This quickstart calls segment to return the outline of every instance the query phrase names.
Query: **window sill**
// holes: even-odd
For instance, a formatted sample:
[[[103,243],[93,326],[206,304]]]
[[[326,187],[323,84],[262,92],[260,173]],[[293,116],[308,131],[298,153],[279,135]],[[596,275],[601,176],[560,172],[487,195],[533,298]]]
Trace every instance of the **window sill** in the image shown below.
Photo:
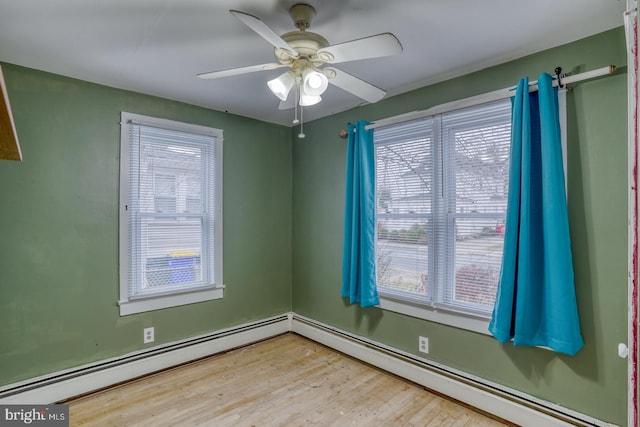
[[[140,299],[133,299],[126,301],[120,301],[118,304],[120,308],[120,316],[122,316],[183,305],[223,298],[224,286],[185,293],[159,296]]]
[[[380,302],[379,307],[383,309],[426,320],[486,335],[490,335],[488,329],[489,319],[464,315],[456,312],[430,307],[403,302],[380,295]]]

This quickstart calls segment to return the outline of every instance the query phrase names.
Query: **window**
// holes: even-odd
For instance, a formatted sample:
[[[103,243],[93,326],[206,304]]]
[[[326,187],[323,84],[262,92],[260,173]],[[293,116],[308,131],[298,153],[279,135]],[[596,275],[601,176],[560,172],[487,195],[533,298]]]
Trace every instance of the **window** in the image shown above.
[[[120,314],[124,315],[219,298],[223,295],[222,276],[222,130],[132,114],[123,112],[121,125],[120,194]]]
[[[507,201],[510,147],[511,107],[509,99],[411,121],[377,128],[374,134],[376,163],[377,285],[382,307],[460,327],[485,332],[494,302],[501,265]]]

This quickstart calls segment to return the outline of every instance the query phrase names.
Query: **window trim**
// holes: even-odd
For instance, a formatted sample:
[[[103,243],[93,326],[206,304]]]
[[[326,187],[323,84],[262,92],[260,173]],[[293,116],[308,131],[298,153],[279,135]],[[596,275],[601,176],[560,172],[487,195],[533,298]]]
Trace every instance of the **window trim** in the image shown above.
[[[489,321],[483,317],[476,317],[470,314],[466,313],[457,312],[448,308],[437,307],[433,305],[419,305],[409,301],[401,300],[381,294],[379,295],[380,303],[380,308],[394,312],[442,324],[483,334],[489,335],[488,327]]]
[[[121,316],[211,300],[223,298],[224,293],[223,276],[223,208],[222,204],[223,198],[223,131],[215,128],[130,113],[122,111],[121,116],[119,195],[119,297],[118,304]],[[215,187],[213,204],[215,209],[213,229],[215,238],[211,244],[214,251],[213,270],[212,284],[208,285],[141,296],[130,296],[128,286],[129,254],[128,245],[129,241],[127,212],[125,207],[128,203],[129,165],[130,160],[129,151],[129,125],[134,122],[137,124],[161,127],[173,130],[209,135],[216,138],[212,148],[214,156]]]

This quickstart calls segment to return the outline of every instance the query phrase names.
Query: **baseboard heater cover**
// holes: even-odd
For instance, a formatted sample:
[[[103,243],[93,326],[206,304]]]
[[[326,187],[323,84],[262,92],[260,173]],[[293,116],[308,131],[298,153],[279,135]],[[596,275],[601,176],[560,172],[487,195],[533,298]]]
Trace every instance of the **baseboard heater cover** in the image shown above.
[[[0,404],[48,404],[61,401],[165,369],[276,336],[291,331],[291,314],[283,314],[278,316],[237,326],[127,354],[120,357],[112,358],[12,384],[0,388]]]
[[[614,425],[531,396],[445,366],[417,356],[299,315],[294,314],[292,321],[293,332],[428,388],[514,423],[523,426],[540,427],[544,426],[563,427],[569,426],[614,427]]]
[[[146,349],[121,356],[0,387],[0,404],[48,404],[61,401],[182,364],[253,343],[289,332],[293,332],[440,393],[524,427],[569,426],[614,427],[614,425],[468,374],[400,350],[293,313],[286,313],[281,315]]]

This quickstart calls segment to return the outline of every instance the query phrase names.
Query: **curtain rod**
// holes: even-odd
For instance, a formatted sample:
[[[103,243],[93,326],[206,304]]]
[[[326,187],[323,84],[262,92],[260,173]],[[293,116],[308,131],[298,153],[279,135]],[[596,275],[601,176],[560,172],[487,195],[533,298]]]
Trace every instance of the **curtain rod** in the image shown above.
[[[467,107],[511,97],[514,93],[515,87],[510,87],[442,104],[423,110],[414,111],[378,120],[371,124],[364,127],[368,130],[401,122],[425,117]],[[605,67],[574,75],[567,76],[557,73],[557,77],[553,82],[553,87],[561,86],[602,76],[612,74],[616,69],[616,65],[610,65]],[[537,80],[529,82],[529,92],[538,91]],[[341,137],[346,138],[347,132],[342,130],[338,133]]]

